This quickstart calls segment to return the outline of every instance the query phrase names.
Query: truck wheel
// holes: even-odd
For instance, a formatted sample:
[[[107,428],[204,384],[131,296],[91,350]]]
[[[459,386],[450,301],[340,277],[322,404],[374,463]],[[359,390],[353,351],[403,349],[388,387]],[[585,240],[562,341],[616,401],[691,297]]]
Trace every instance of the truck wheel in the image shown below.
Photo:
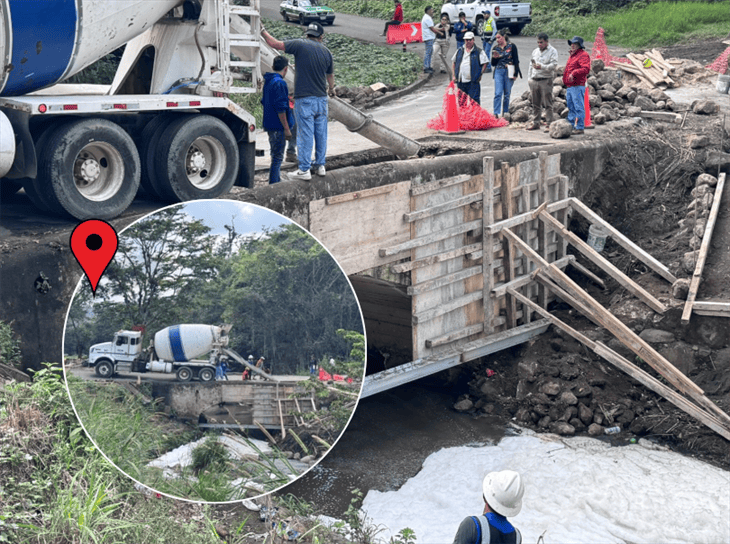
[[[480,37],[483,35],[483,17],[480,16],[476,18],[475,22],[476,30],[475,34]]]
[[[172,195],[177,201],[183,201],[217,197],[228,193],[235,183],[238,174],[239,158],[237,142],[231,130],[220,119],[207,115],[185,116],[169,125],[162,135],[157,147],[156,178],[161,185],[165,196]]]
[[[213,380],[214,376],[215,375],[213,370],[209,368],[204,368],[199,371],[198,378],[203,382],[208,382]]]
[[[134,141],[121,127],[105,119],[90,118],[76,120],[59,127],[50,134],[46,147],[39,162],[39,178],[49,185],[49,197],[66,213],[80,220],[91,218],[108,219],[116,217],[125,211],[136,195],[140,181],[140,160]]]
[[[299,17],[299,24],[304,26],[306,23],[305,18],[303,14],[300,14]]]
[[[188,367],[180,367],[177,371],[176,375],[178,381],[186,382],[192,379],[192,370]]]
[[[162,133],[169,123],[178,118],[176,114],[169,113],[167,114],[158,114],[146,124],[139,138],[137,146],[140,158],[140,185],[143,189],[152,199],[159,200],[163,200],[164,196],[158,191],[156,180],[153,183],[156,146]]]
[[[22,183],[26,194],[34,205],[43,212],[51,212],[59,214],[63,213],[61,208],[57,204],[56,200],[50,196],[50,191],[47,184],[40,176],[39,170],[35,178],[23,178]],[[51,135],[59,128],[68,122],[67,120],[58,120],[50,123],[41,130],[34,142],[36,155],[39,168],[41,159],[46,153],[46,145]]]
[[[288,21],[287,13],[284,11],[282,11],[280,12],[285,22],[289,22]]]
[[[99,377],[106,378],[110,378],[113,374],[114,370],[113,365],[111,362],[112,361],[104,360],[96,363],[95,368],[95,372]]]

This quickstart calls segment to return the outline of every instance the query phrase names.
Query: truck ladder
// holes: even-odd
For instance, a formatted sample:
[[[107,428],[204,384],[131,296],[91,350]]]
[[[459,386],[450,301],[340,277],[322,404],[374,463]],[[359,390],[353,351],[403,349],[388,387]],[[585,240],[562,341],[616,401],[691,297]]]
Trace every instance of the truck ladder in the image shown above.
[[[231,0],[220,0],[217,4],[217,13],[218,19],[216,27],[217,49],[217,64],[222,75],[222,83],[219,88],[211,87],[212,89],[227,93],[243,94],[256,92],[261,79],[260,58],[260,43],[259,36],[261,28],[260,9],[260,0],[250,0],[250,6],[241,6],[231,5]],[[248,18],[250,34],[239,34],[231,33],[230,19],[232,15],[244,16]],[[251,86],[234,86],[234,80],[241,79],[237,73],[233,72],[231,68],[251,68]],[[250,49],[252,53],[251,60],[231,60],[231,46]]]

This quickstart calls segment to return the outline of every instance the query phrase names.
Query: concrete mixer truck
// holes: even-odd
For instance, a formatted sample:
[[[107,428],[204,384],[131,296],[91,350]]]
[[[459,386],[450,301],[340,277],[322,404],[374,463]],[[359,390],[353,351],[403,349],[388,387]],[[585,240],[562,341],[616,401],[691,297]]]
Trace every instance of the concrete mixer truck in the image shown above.
[[[140,185],[151,198],[168,202],[214,197],[227,193],[235,185],[252,186],[255,151],[255,118],[228,98],[231,93],[255,92],[260,79],[259,0],[249,0],[248,5],[232,5],[230,0],[0,0],[0,191],[0,199],[24,188],[34,205],[44,211],[84,219],[110,219],[122,213],[134,199]],[[85,86],[60,83],[124,45],[124,52],[111,86]],[[231,18],[246,22],[246,33],[231,30]]]
[[[122,330],[115,334],[112,342],[99,343],[90,347],[88,360],[85,364],[94,369],[97,376],[109,379],[119,372],[176,374],[178,381],[188,381],[195,377],[204,382],[211,381],[215,376],[216,366],[222,357],[231,359],[268,380],[275,378],[250,364],[234,350],[228,348],[231,325],[214,326],[201,324],[180,324],[167,327],[155,333],[153,340],[147,348],[142,347],[143,332]]]

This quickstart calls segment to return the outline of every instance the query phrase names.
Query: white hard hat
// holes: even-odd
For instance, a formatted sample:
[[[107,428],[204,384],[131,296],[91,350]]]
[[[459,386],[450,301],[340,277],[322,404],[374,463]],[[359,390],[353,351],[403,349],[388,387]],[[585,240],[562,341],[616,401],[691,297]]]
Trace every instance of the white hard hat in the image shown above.
[[[248,357],[249,360],[253,360],[254,359],[253,355],[250,354]]]
[[[509,470],[505,470],[500,472],[492,472],[486,475],[483,481],[483,495],[490,508],[497,513],[506,517],[511,517],[516,515],[520,512],[522,505],[522,499],[524,492],[524,486],[519,473]]]

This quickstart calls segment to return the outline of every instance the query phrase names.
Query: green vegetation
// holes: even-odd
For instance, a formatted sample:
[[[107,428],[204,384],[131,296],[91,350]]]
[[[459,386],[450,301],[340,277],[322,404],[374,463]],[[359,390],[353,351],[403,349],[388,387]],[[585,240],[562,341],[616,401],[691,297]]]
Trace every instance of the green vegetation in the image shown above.
[[[567,0],[558,2],[553,0],[534,0],[533,4],[533,23],[524,28],[523,34],[535,35],[540,31],[546,32],[553,38],[569,38],[575,35],[583,36],[587,41],[592,41],[599,27],[604,28],[606,44],[631,48],[646,48],[671,45],[700,39],[726,37],[730,23],[730,1],[704,2],[637,1],[615,10],[614,3],[602,1]]]
[[[11,325],[0,321],[0,362],[12,366],[20,362],[21,352],[20,354],[19,342],[13,335]]]
[[[327,5],[337,12],[346,13],[385,20],[391,20],[394,10],[394,2],[390,0],[328,0]],[[405,22],[420,22],[424,14],[424,8],[428,5],[433,6],[435,15],[439,13],[444,2],[439,0],[428,2],[421,0],[402,0],[402,5]]]

